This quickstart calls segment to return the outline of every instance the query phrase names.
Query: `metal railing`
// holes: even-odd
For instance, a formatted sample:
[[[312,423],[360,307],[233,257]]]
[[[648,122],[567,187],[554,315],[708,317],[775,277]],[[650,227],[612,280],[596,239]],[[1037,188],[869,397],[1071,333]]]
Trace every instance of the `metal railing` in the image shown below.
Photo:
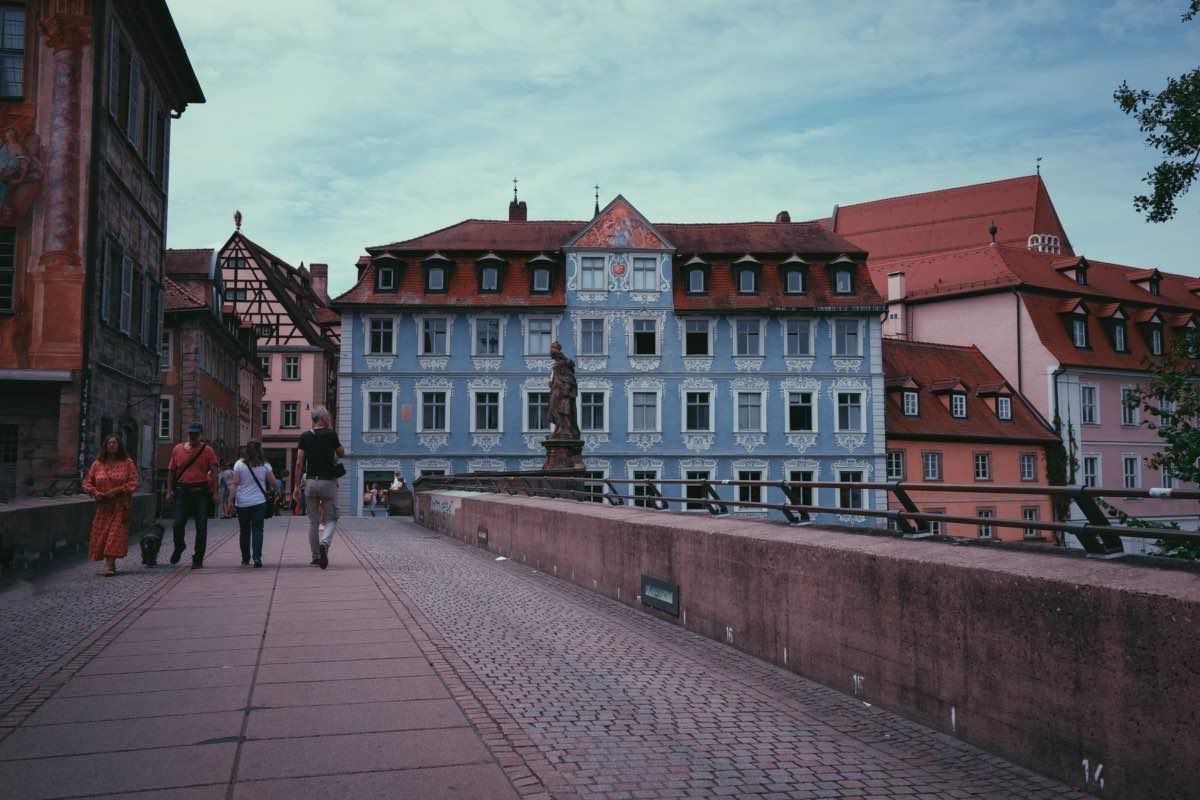
[[[1106,555],[1124,552],[1120,537],[1200,543],[1200,532],[1144,527],[1113,526],[1095,500],[1102,497],[1200,500],[1200,491],[1169,489],[1116,489],[1026,484],[996,485],[893,482],[777,481],[655,479],[623,479],[529,472],[524,473],[473,473],[451,476],[423,476],[414,483],[415,492],[443,489],[561,498],[625,505],[627,500],[639,507],[667,510],[674,504],[716,515],[728,513],[730,508],[781,512],[789,523],[809,521],[813,513],[863,516],[888,519],[902,535],[912,538],[935,535],[928,530],[932,523],[953,523],[1074,534],[1089,554]],[[980,495],[1035,495],[1068,500],[1080,510],[1087,522],[1003,518],[921,512],[911,494],[929,492]],[[827,506],[802,503],[806,489],[838,489],[839,506]],[[901,508],[877,509],[865,507],[864,491],[886,491]],[[726,499],[717,494],[716,487],[757,487],[759,500]],[[766,492],[773,490],[783,493],[783,503],[762,502]],[[684,486],[681,495],[664,495],[659,487]],[[632,487],[632,494],[621,491],[618,487]]]

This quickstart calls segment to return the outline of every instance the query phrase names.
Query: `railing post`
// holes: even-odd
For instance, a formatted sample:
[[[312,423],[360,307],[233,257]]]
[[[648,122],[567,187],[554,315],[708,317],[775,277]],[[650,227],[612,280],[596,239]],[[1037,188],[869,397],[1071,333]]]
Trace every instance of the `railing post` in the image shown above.
[[[1117,556],[1124,553],[1123,546],[1120,537],[1111,535],[1099,535],[1087,531],[1085,526],[1076,536],[1089,556]],[[1083,513],[1089,524],[1093,525],[1108,526],[1109,520],[1092,497],[1075,486],[1064,490],[1067,495]]]
[[[919,509],[897,481],[890,484],[890,490],[906,512],[919,513]],[[913,527],[910,521],[902,517],[896,517],[897,526],[904,538],[930,538],[933,534],[927,531],[921,532]]]
[[[790,483],[780,482],[779,487],[787,499],[789,505],[803,505],[803,490],[794,488]],[[801,510],[798,517],[795,512],[789,509],[782,509],[790,524],[791,523],[812,521],[808,512]]]
[[[607,498],[612,505],[617,506],[624,505],[625,503],[624,499],[620,497],[612,496],[621,494],[610,480],[606,479],[604,482],[612,494]]]
[[[707,496],[718,502],[708,504],[707,507],[710,513],[715,515],[728,513],[728,507],[721,499],[719,495],[712,486],[710,481],[706,480],[703,483]]]

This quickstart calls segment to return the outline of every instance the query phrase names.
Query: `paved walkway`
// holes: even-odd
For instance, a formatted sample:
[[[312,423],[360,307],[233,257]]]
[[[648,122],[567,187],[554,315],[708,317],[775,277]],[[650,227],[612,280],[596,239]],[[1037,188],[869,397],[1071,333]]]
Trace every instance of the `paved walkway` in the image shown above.
[[[946,737],[574,586],[394,519],[344,519],[326,572],[309,566],[305,521],[285,518],[270,521],[263,570],[240,567],[236,537],[223,539],[221,523],[209,535],[216,545],[203,570],[166,569],[147,579],[131,557],[127,577],[83,581],[97,593],[125,580],[151,584],[0,706],[0,785],[5,798],[133,796],[183,798],[305,797],[478,798],[549,797],[1001,798],[1084,797],[1062,786]]]

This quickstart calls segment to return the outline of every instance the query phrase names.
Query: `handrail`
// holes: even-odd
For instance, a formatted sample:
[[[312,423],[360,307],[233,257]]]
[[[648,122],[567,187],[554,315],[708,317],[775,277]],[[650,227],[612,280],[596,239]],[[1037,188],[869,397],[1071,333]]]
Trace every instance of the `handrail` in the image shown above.
[[[813,512],[888,519],[909,537],[929,536],[927,523],[954,523],[996,527],[1043,530],[1075,535],[1089,553],[1109,555],[1122,552],[1121,537],[1200,543],[1200,533],[1163,528],[1135,528],[1111,525],[1095,502],[1095,497],[1154,498],[1200,500],[1200,491],[1173,489],[1118,489],[1030,484],[995,485],[895,482],[874,482],[653,479],[594,478],[519,472],[419,477],[413,490],[456,489],[495,493],[573,498],[580,501],[607,502],[616,505],[631,504],[651,510],[669,509],[673,503],[715,515],[727,514],[729,508],[780,511],[791,522],[808,521]],[[1078,507],[1088,521],[1084,523],[987,517],[921,512],[911,495],[931,492],[955,494],[998,494],[1041,495],[1053,498],[1065,498]],[[797,502],[804,490],[816,488],[887,491],[892,494],[904,509],[877,509],[842,506],[805,505]],[[723,486],[781,490],[787,501],[783,503],[724,499],[715,490]],[[661,494],[660,486],[696,487],[702,492],[694,497]],[[633,486],[632,495],[619,491],[617,487]],[[914,530],[913,523],[924,524],[925,531]],[[598,491],[580,487],[605,487]]]

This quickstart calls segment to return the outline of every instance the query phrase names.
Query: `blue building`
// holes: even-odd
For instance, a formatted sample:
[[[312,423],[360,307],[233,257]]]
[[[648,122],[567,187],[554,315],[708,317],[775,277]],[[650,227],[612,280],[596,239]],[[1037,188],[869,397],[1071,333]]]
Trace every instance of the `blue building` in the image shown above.
[[[884,478],[883,385],[879,317],[883,305],[870,280],[864,252],[817,223],[791,223],[785,211],[773,222],[706,224],[652,224],[620,195],[588,222],[528,221],[524,202],[512,201],[508,221],[470,220],[406,241],[366,249],[356,286],[332,302],[342,316],[338,428],[348,452],[343,507],[361,509],[365,487],[389,482],[397,469],[406,477],[480,470],[535,470],[544,462],[543,438],[549,433],[549,345],[557,339],[576,364],[585,464],[594,479],[872,480]],[[868,522],[855,508],[885,508],[884,493],[817,489],[812,504],[846,507],[838,522]],[[752,487],[723,487],[723,497],[780,503],[781,494]],[[678,487],[665,487],[664,494],[682,495]]]

